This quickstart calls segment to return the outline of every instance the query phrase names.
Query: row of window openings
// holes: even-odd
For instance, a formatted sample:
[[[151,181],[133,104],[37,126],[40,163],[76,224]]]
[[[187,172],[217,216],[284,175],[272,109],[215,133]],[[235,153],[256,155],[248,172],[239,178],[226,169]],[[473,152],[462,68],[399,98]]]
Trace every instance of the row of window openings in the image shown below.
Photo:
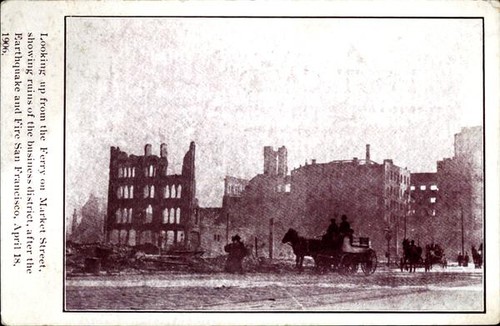
[[[436,210],[434,209],[432,210],[431,211],[431,216],[436,216]],[[409,214],[414,215],[416,214],[416,210],[411,210],[410,209]]]
[[[136,168],[134,167],[119,167],[118,170],[118,178],[125,178],[132,177],[132,178],[136,176]],[[149,177],[153,177],[157,175],[157,170],[155,166],[151,165],[148,165],[150,166],[144,168],[144,176]]]
[[[165,207],[162,211],[162,224],[180,224],[181,211],[180,208],[175,208],[177,209],[171,208],[169,209]],[[115,214],[116,219],[116,223],[132,223],[133,209],[131,208],[118,208]],[[145,216],[146,218],[144,223],[152,223],[153,215],[153,209],[150,204],[145,210]]]
[[[408,184],[409,182],[409,177],[402,175],[398,174],[397,172],[391,171],[390,172],[389,176],[390,180],[396,181],[397,183],[401,183]]]
[[[229,185],[228,188],[228,190],[230,194],[234,194],[241,193],[243,190],[243,186],[241,185]]]
[[[286,184],[282,185],[277,185],[276,191],[279,192],[290,192],[291,190],[291,185],[289,184]]]
[[[127,230],[115,230],[117,229],[111,231],[110,238],[110,242],[114,244],[127,244],[133,246],[141,244],[152,243],[158,243],[158,236],[156,236],[149,230],[144,231],[140,232],[141,231],[130,230],[127,234]],[[179,231],[170,230],[166,231],[162,230],[159,236],[162,249],[164,249],[166,245],[172,245],[176,243],[182,243],[184,240],[184,231],[179,230]],[[137,233],[141,234],[140,235],[140,239],[137,239]]]
[[[429,188],[431,190],[437,190],[435,191],[439,190],[437,186],[438,185],[431,185]],[[427,188],[427,186],[426,185],[423,185],[419,186],[419,189],[423,191],[425,191]],[[413,191],[417,188],[416,187],[412,185],[410,188],[411,191]]]
[[[390,209],[395,209],[404,210],[404,205],[403,203],[399,203],[395,201],[391,201],[388,206],[387,208]]]
[[[173,185],[169,186],[168,185],[162,188],[162,198],[181,198],[182,185],[176,185],[178,186]],[[119,199],[126,198],[124,199],[134,198],[133,196],[134,190],[134,186],[119,186],[117,190],[117,198]],[[155,198],[155,185],[146,185],[143,189],[143,198]]]
[[[393,187],[391,186],[387,188],[387,194],[390,194],[396,196],[403,197],[404,191],[398,188],[399,187]]]

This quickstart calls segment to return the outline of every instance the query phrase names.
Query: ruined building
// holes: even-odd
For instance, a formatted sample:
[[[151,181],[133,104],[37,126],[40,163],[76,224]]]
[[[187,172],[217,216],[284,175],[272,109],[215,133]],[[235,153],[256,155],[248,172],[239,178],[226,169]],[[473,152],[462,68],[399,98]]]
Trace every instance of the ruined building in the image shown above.
[[[297,226],[306,234],[318,236],[325,232],[331,218],[335,218],[339,224],[341,216],[345,214],[355,232],[356,237],[369,237],[375,250],[382,256],[388,252],[393,259],[400,254],[400,243],[402,239],[404,217],[408,206],[408,191],[410,184],[410,171],[394,164],[391,159],[386,159],[381,163],[376,163],[370,159],[370,145],[366,145],[365,159],[337,160],[326,163],[317,163],[314,159],[311,163],[291,171],[291,196],[297,218],[301,225]]]
[[[339,223],[342,214],[347,215],[356,236],[366,236],[371,238],[373,247],[381,253],[389,251],[392,257],[396,257],[403,230],[403,218],[407,210],[410,179],[410,172],[405,168],[401,168],[388,159],[380,164],[370,160],[370,148],[367,144],[365,159],[339,160],[326,163],[317,163],[315,159],[309,164],[292,170],[289,176],[286,162],[287,152],[284,146],[275,151],[270,147],[264,147],[264,171],[250,180],[226,177],[221,221],[226,224],[230,234],[240,233],[248,243],[257,248],[256,252],[264,256],[273,257],[283,257],[291,254],[291,249],[280,242],[284,234],[291,227],[297,230],[301,235],[314,238],[322,235],[326,230],[331,218],[336,217]]]
[[[440,200],[440,191],[438,183],[438,173],[428,172],[422,173],[411,173],[410,200],[409,210],[404,222],[406,237],[414,240],[421,245],[433,243],[440,243],[439,237],[436,233],[436,229],[440,218],[437,207]]]
[[[73,214],[72,231],[70,239],[75,242],[82,243],[92,243],[101,242],[104,238],[104,222],[106,214],[106,206],[104,198],[99,198],[91,194],[88,200],[82,207],[80,211],[81,215],[80,221],[78,221],[77,214],[77,210],[75,209]]]
[[[442,240],[444,248],[448,248],[454,256],[459,252],[466,251],[470,252],[471,246],[478,247],[483,241],[484,205],[484,179],[483,156],[483,129],[480,125],[476,127],[462,128],[460,133],[455,134],[454,145],[454,157],[445,159],[437,162],[437,172],[440,195],[438,206],[438,212],[439,218],[436,230],[438,237]]]
[[[199,227],[194,215],[196,201],[195,196],[195,145],[193,141],[184,157],[181,174],[167,174],[168,161],[166,144],[160,144],[160,156],[152,155],[152,146],[148,143],[144,149],[144,155],[140,156],[125,153],[116,147],[111,147],[110,156],[110,166],[107,215],[105,227],[107,241],[120,244],[136,245],[149,243],[163,249],[168,249],[174,247],[182,247],[197,248],[200,243]]]

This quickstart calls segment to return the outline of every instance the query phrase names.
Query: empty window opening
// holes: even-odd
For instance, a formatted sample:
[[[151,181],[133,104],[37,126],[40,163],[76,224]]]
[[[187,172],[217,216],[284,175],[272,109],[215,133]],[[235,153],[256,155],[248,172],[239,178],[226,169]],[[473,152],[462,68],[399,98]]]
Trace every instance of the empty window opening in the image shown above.
[[[151,187],[150,185],[150,198],[154,198],[155,196],[155,188],[153,184]]]
[[[176,224],[180,224],[180,218],[181,212],[180,208],[177,208],[176,211],[175,222]]]
[[[116,223],[120,223],[121,221],[121,209],[117,209],[115,213],[115,219]]]
[[[153,210],[151,205],[148,205],[145,211],[146,215],[146,223],[151,223],[153,218]]]
[[[436,197],[431,197],[430,199],[430,203],[436,203]]]
[[[126,244],[128,241],[128,234],[127,230],[121,230],[120,233],[119,238],[120,236],[119,240],[119,244]]]
[[[146,230],[141,233],[141,244],[152,243],[152,234],[150,230]]]
[[[174,208],[170,208],[169,219],[169,223],[171,224],[175,223],[175,212]]]
[[[133,229],[132,228],[129,232],[128,238],[129,237],[128,241],[128,245],[131,246],[135,246],[136,244],[136,231]]]
[[[149,195],[149,190],[147,184],[145,187],[144,185],[143,192],[143,198],[147,198]]]
[[[180,185],[178,185],[177,190],[177,198],[181,198],[181,194],[182,186]]]
[[[420,190],[425,191],[426,190],[426,186],[425,185],[421,185],[420,188]]]
[[[164,231],[163,229],[160,233],[160,241],[159,239],[161,249],[166,249],[166,239],[167,237],[165,229]]]
[[[119,240],[119,230],[115,229],[113,229],[110,233],[109,237],[112,244],[118,244]]]
[[[152,177],[154,176],[154,169],[153,165],[150,165],[149,168],[149,176]]]
[[[128,221],[128,210],[127,208],[123,208],[122,211],[122,223],[127,223]]]
[[[168,208],[164,208],[162,214],[162,223],[166,224],[167,222],[168,224]]]
[[[437,185],[431,185],[430,188],[430,190],[438,190],[438,189]]]
[[[415,186],[412,185],[410,188],[411,191],[414,191],[415,190]]]
[[[134,190],[134,186],[130,186],[129,193],[129,198],[134,198],[133,194]]]
[[[128,210],[128,223],[132,223],[133,210],[134,209],[130,208]]]
[[[168,245],[172,245],[174,242],[174,231],[172,230],[168,230],[166,233],[166,244]]]
[[[177,242],[179,243],[183,243],[184,241],[184,231],[177,231]]]
[[[170,192],[170,197],[172,198],[176,198],[176,189],[175,185],[171,185]]]

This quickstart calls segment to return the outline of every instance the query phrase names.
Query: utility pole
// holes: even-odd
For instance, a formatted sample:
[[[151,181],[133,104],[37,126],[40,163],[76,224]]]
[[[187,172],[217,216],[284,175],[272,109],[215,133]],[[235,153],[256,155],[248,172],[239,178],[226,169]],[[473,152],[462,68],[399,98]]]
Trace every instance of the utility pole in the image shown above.
[[[269,257],[271,259],[273,259],[273,236],[274,220],[275,219],[271,218],[269,220]]]
[[[460,208],[461,206],[461,247],[462,257],[464,254],[464,223],[463,208],[461,204]]]
[[[229,243],[229,213],[227,213],[226,216],[226,243]]]

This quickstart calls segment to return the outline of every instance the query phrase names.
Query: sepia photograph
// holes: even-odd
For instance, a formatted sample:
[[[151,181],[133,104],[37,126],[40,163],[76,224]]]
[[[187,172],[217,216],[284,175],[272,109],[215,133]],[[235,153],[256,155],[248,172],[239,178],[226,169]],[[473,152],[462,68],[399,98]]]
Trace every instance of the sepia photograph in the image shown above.
[[[63,312],[329,312],[482,313],[486,312],[485,260],[485,115],[484,20],[480,17],[202,16],[72,16],[64,17],[64,232]]]

